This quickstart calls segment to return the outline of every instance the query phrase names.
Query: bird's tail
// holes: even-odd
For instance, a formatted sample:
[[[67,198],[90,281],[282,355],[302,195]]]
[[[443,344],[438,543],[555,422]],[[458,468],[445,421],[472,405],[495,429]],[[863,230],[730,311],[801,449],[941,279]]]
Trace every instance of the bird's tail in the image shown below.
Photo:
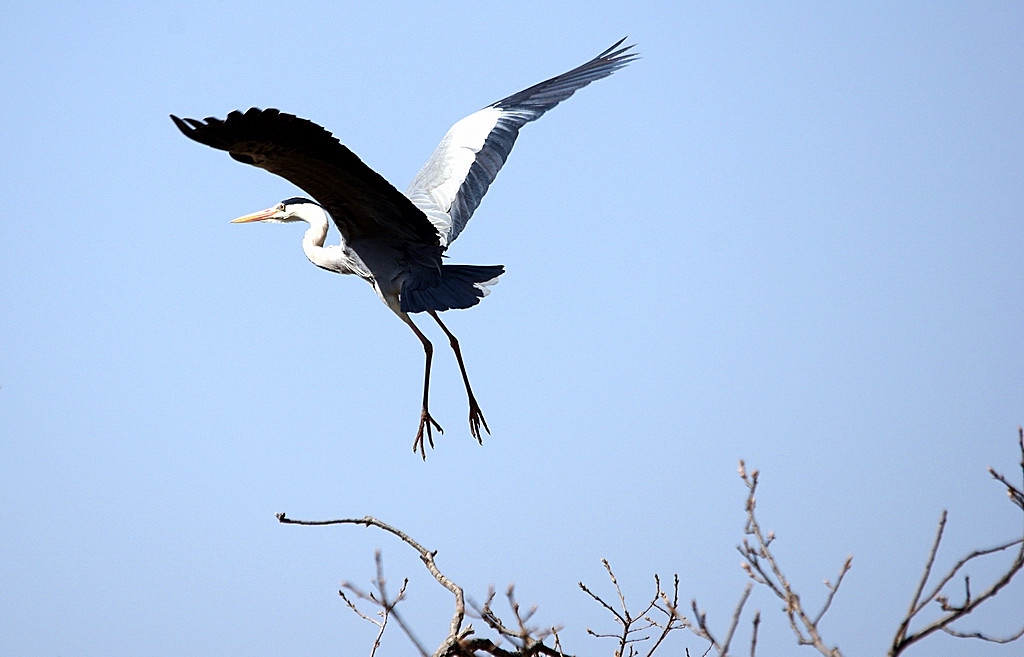
[[[504,265],[483,266],[469,265],[442,265],[441,273],[428,283],[421,281],[406,281],[401,293],[401,310],[408,313],[421,312],[429,310],[442,311],[453,309],[465,309],[475,305],[490,292],[489,287],[497,282],[498,277],[504,273]]]

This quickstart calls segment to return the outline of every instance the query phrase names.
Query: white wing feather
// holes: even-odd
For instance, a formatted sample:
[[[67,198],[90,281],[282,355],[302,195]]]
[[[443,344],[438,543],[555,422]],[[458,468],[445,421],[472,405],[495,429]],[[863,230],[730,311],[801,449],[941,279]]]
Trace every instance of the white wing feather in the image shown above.
[[[460,189],[485,142],[501,116],[502,111],[493,107],[488,107],[460,120],[449,129],[426,164],[413,180],[406,192],[406,196],[420,209],[424,212],[437,229],[441,237],[441,246],[446,247],[455,236],[451,236],[452,220],[450,211]]]
[[[621,47],[622,39],[593,59],[579,67],[512,95],[464,118],[451,127],[424,166],[413,180],[405,194],[429,219],[437,229],[442,247],[450,245],[462,231],[506,160],[523,125],[538,118],[579,89],[593,81],[607,76],[636,58],[636,54],[627,52],[634,46]]]

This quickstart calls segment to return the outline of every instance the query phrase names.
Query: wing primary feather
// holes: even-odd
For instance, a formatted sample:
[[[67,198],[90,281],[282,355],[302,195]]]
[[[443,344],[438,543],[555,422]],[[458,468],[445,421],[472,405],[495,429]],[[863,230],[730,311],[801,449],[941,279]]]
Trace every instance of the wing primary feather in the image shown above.
[[[358,238],[396,239],[412,246],[440,246],[440,238],[432,223],[413,203],[363,162],[328,131],[314,122],[272,109],[251,108],[245,112],[233,111],[224,120],[209,117],[202,121],[172,117],[173,122],[187,137],[205,145],[227,152],[236,160],[266,169],[296,184],[325,208],[347,240]]]

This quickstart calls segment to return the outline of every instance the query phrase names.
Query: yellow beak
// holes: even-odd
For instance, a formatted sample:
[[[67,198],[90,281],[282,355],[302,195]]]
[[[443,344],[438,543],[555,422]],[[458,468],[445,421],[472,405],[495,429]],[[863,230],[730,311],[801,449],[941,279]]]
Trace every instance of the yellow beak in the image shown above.
[[[277,210],[277,206],[274,207],[248,214],[230,221],[233,223],[245,223],[263,221],[273,217]]]

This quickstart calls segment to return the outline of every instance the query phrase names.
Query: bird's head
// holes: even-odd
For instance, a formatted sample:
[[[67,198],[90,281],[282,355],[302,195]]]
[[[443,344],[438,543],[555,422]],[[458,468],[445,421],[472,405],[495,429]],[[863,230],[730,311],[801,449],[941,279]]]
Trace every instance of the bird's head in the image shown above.
[[[311,224],[319,223],[324,220],[324,210],[317,202],[303,197],[294,197],[285,200],[269,208],[234,219],[231,223],[263,222],[268,223],[287,223],[301,221]]]

